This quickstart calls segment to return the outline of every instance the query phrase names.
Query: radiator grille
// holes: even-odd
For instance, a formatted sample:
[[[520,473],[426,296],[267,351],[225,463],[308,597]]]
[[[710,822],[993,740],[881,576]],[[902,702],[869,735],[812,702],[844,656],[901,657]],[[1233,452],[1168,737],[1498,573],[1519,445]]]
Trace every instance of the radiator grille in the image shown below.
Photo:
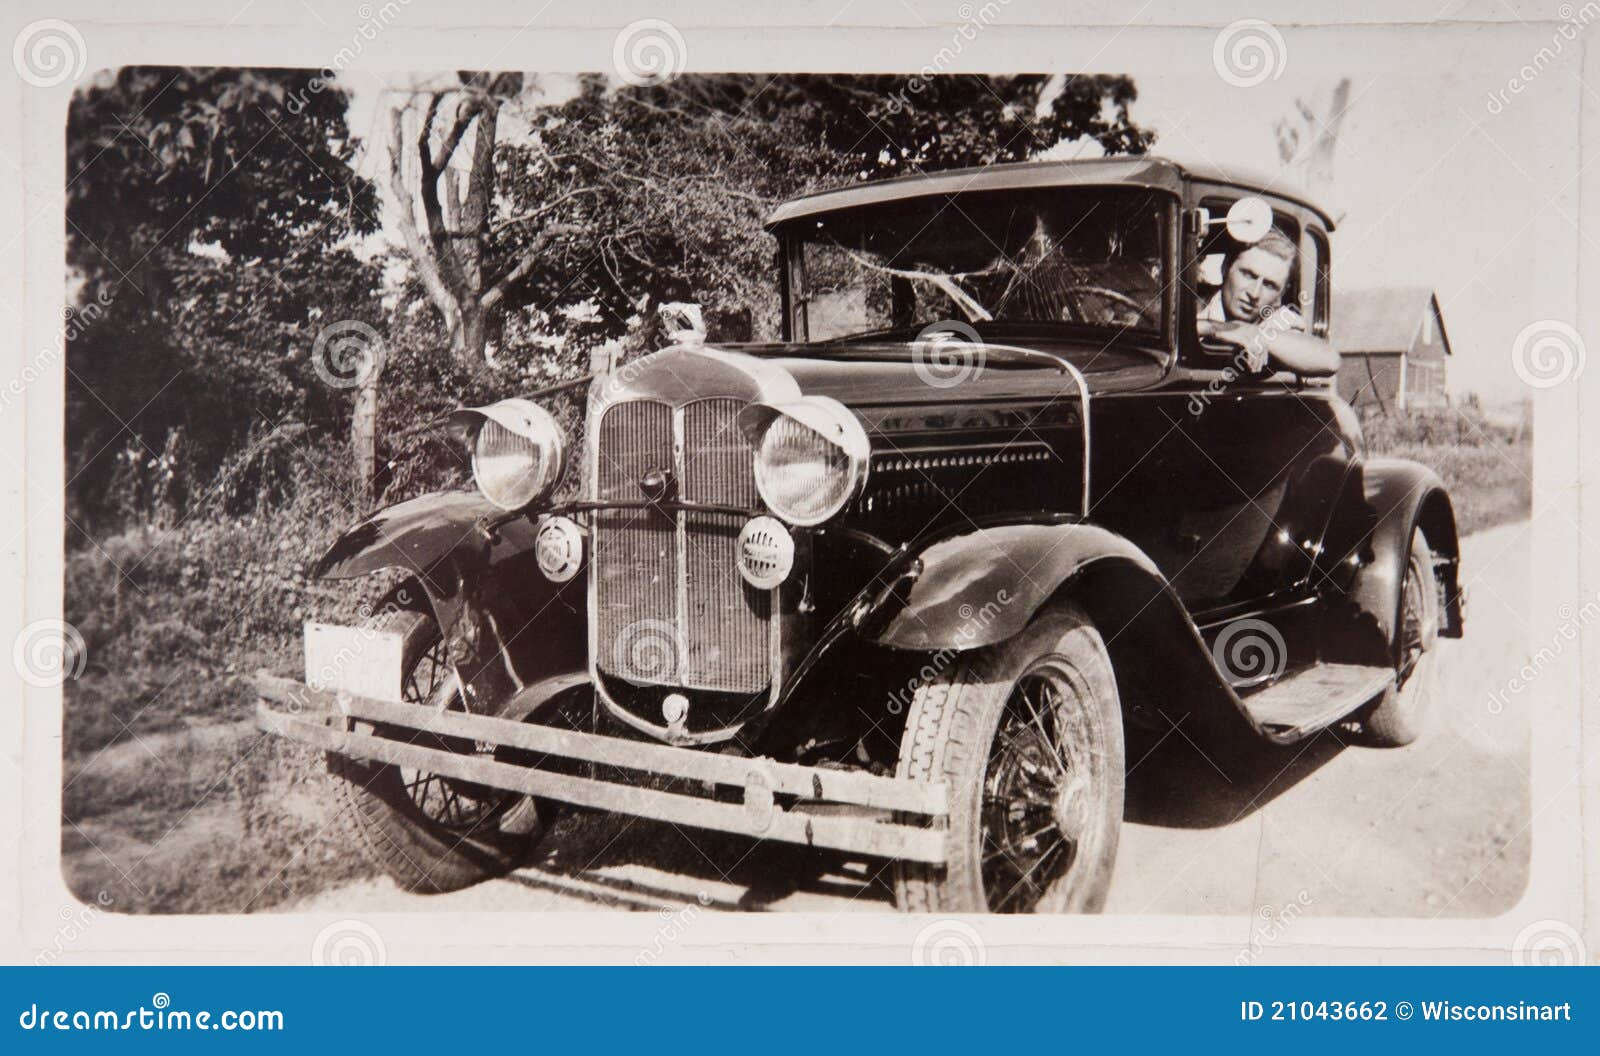
[[[596,664],[604,672],[630,682],[732,692],[757,692],[769,683],[770,594],[745,585],[735,565],[737,537],[745,518],[737,514],[685,513],[670,515],[653,510],[618,510],[597,513],[594,565],[596,604]],[[688,404],[676,419],[672,407],[649,401],[629,401],[607,409],[597,432],[597,496],[602,500],[639,501],[639,478],[652,469],[673,471],[684,501],[754,507],[756,500],[750,449],[735,423],[742,401],[716,398]]]

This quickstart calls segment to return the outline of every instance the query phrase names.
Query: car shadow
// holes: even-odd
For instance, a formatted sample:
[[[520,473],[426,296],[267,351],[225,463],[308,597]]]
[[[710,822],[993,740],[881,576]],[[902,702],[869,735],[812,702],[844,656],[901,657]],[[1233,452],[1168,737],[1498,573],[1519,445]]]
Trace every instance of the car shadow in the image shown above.
[[[1239,748],[1226,759],[1204,752],[1184,735],[1132,735],[1128,742],[1124,821],[1160,827],[1188,829],[1219,828],[1248,817],[1310,776],[1341,753],[1352,740],[1348,729],[1323,730],[1306,741],[1284,747],[1261,742]]]
[[[613,814],[575,810],[563,815],[529,861],[508,879],[559,898],[579,898],[617,910],[651,911],[697,904],[711,910],[755,912],[812,905],[821,908],[845,899],[888,910],[893,908],[893,870],[889,864],[826,851]],[[1124,821],[1159,827],[1189,829],[1221,828],[1253,814],[1334,759],[1351,740],[1350,731],[1335,728],[1294,746],[1249,745],[1223,761],[1201,752],[1189,739],[1174,733],[1164,738],[1130,730]]]
[[[809,896],[828,901],[844,898],[892,907],[892,871],[885,861],[866,861],[838,853],[617,815],[577,812],[564,816],[531,860],[510,878],[525,886],[568,897],[579,897],[622,910],[652,910],[694,903],[714,910],[760,912],[791,898],[803,902]]]

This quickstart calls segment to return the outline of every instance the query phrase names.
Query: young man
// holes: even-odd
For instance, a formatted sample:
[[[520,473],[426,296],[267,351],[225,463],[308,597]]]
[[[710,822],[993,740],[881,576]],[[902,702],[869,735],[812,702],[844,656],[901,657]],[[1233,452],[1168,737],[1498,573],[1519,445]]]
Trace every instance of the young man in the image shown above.
[[[1196,326],[1200,337],[1236,346],[1242,351],[1246,368],[1252,372],[1263,370],[1270,361],[1280,367],[1308,377],[1336,374],[1340,357],[1328,342],[1307,333],[1304,319],[1291,307],[1282,304],[1283,295],[1291,280],[1297,259],[1296,245],[1280,230],[1274,227],[1258,242],[1231,250],[1224,259],[1222,288],[1201,308]]]

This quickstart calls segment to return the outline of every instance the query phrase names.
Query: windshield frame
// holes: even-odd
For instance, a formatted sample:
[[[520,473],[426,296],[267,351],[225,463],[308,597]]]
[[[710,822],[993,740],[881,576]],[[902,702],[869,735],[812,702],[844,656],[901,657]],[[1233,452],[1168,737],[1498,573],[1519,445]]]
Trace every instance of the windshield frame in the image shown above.
[[[1013,320],[1000,320],[973,324],[987,338],[1027,341],[1044,339],[1076,343],[1098,341],[1108,345],[1128,343],[1157,347],[1165,353],[1175,353],[1179,298],[1183,286],[1179,264],[1179,245],[1183,196],[1163,189],[1139,185],[1158,199],[1162,274],[1159,331],[1074,322],[1055,323]],[[820,348],[852,341],[895,339],[900,335],[895,330],[878,330],[814,340],[809,337],[806,290],[804,230],[820,218],[888,209],[923,195],[917,195],[889,202],[852,207],[792,220],[771,229],[779,243],[778,253],[783,341]],[[1102,184],[1071,184],[1056,188],[1032,188],[1027,191],[998,191],[967,192],[973,196],[990,197],[998,193],[1035,195],[1057,189],[1064,193],[1129,189],[1128,183],[1109,182]],[[925,197],[951,197],[959,201],[963,195],[929,195]]]

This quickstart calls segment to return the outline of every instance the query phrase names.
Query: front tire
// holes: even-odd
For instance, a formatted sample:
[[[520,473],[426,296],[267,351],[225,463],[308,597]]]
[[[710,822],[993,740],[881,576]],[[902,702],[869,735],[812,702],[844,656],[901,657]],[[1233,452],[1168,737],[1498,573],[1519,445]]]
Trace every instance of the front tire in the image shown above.
[[[389,875],[405,890],[432,894],[456,890],[505,874],[519,863],[543,833],[534,802],[528,797],[390,765],[329,754],[328,765],[338,787],[338,812],[355,845],[371,863]],[[368,626],[402,635],[403,683],[406,701],[422,706],[432,696],[450,693],[449,707],[460,707],[460,694],[443,681],[451,677],[439,628],[430,613],[386,607]],[[423,746],[471,752],[473,745],[409,730],[400,735]]]
[[[1098,912],[1104,905],[1115,859],[1123,811],[1125,750],[1121,711],[1111,661],[1099,632],[1079,607],[1065,603],[1045,611],[1013,639],[960,656],[951,667],[918,689],[910,707],[900,752],[899,777],[948,784],[950,795],[948,859],[944,866],[899,863],[895,890],[900,909],[913,912]]]

